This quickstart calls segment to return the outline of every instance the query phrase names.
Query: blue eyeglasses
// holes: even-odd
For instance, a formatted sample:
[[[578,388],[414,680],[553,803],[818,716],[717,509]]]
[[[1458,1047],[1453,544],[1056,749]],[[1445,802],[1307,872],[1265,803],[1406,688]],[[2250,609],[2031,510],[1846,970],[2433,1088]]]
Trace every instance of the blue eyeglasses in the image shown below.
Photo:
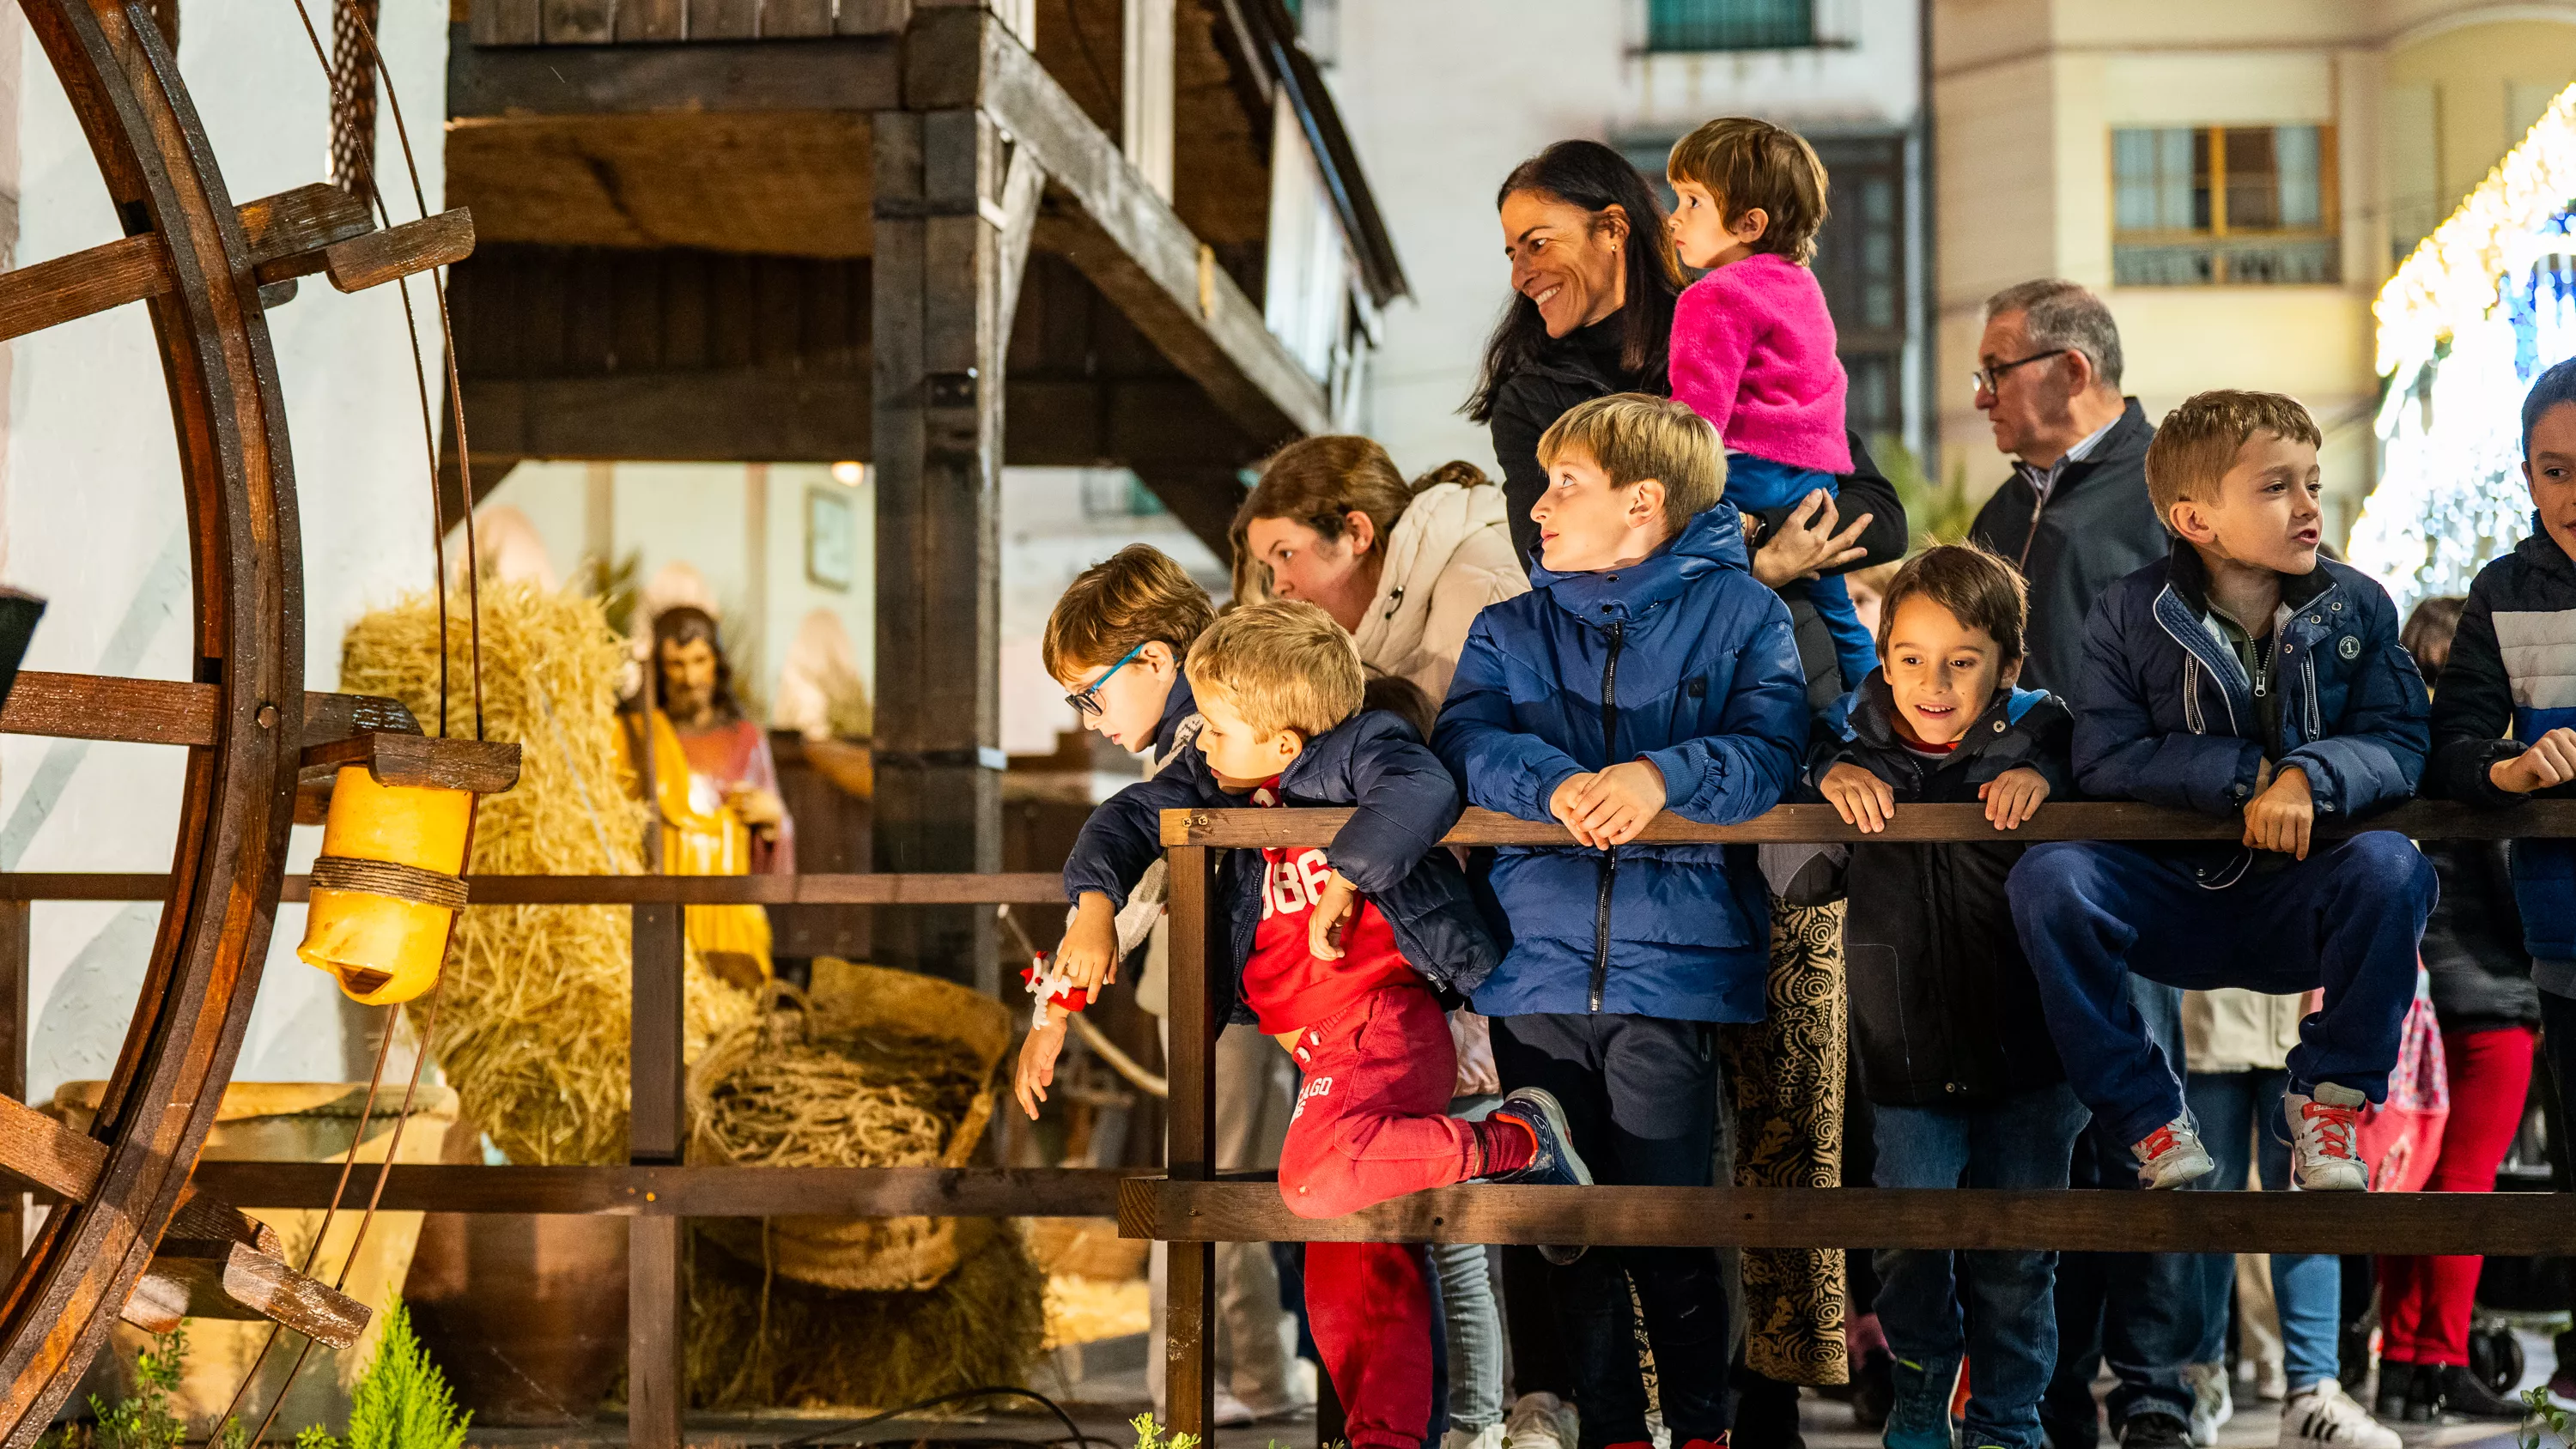
[[[1118,659],[1102,676],[1083,689],[1064,696],[1066,702],[1081,716],[1090,717],[1100,715],[1101,709],[1097,696],[1100,689],[1128,662],[1135,658],[1146,645],[1141,642]]]

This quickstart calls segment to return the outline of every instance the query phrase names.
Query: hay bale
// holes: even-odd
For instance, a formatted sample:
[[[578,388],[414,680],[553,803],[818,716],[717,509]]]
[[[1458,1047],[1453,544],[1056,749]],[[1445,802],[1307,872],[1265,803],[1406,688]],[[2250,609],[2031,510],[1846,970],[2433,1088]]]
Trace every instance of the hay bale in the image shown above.
[[[530,1164],[623,1162],[626,1155],[632,913],[625,907],[474,906],[462,913],[446,968],[434,1051],[471,1121],[483,1128],[512,1162]],[[482,800],[469,870],[484,873],[640,874],[647,812],[627,787],[614,713],[626,648],[593,599],[486,579],[481,587],[483,690],[488,738],[523,744],[522,774],[515,790]],[[340,689],[402,699],[433,733],[439,727],[436,601],[426,591],[359,618],[345,634]],[[691,952],[686,975],[686,1014],[693,1047],[757,1015],[753,999],[712,977]],[[449,730],[470,736],[473,724],[467,618],[461,593],[449,600]]]
[[[1044,1282],[1013,1223],[965,1219],[958,1224],[962,1251],[955,1271],[929,1291],[842,1292],[776,1275],[700,1239],[691,1255],[685,1364],[690,1402],[694,1408],[872,1409],[895,1406],[980,1385],[1022,1383],[1044,1333]]]

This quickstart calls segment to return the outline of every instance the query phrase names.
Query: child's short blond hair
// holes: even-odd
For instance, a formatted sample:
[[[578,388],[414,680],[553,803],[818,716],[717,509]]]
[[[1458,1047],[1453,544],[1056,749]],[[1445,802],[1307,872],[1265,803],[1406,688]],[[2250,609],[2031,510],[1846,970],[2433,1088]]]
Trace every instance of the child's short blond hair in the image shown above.
[[[2179,501],[2213,502],[2220,482],[2244,444],[2257,433],[2270,433],[2290,442],[2320,445],[2321,433],[2309,412],[2296,399],[2277,393],[2237,390],[2212,390],[2189,397],[2159,422],[2145,458],[2146,484],[2159,521],[2172,531],[2171,511]]]
[[[1147,544],[1133,544],[1079,574],[1051,611],[1042,638],[1042,661],[1050,676],[1064,682],[1090,669],[1110,665],[1147,642],[1161,641],[1182,657],[1214,619],[1214,609],[1204,589],[1174,559]]]
[[[1764,234],[1750,245],[1753,252],[1774,254],[1803,265],[1813,260],[1816,238],[1827,215],[1828,173],[1811,146],[1799,134],[1770,123],[1747,117],[1723,117],[1707,122],[1675,142],[1668,155],[1668,180],[1703,186],[1717,202],[1722,222],[1731,225],[1747,211],[1759,209],[1767,214]]]
[[[1305,601],[1277,600],[1234,609],[1201,634],[1187,656],[1186,673],[1195,695],[1224,702],[1264,736],[1292,729],[1310,740],[1343,723],[1360,710],[1365,689],[1364,670],[1353,639],[1322,608]]]
[[[1665,520],[1677,534],[1692,517],[1723,500],[1726,474],[1723,448],[1713,427],[1684,403],[1632,392],[1589,399],[1564,413],[1542,434],[1536,455],[1543,468],[1552,468],[1560,454],[1571,448],[1588,457],[1620,490],[1650,478],[1661,482],[1665,495]]]

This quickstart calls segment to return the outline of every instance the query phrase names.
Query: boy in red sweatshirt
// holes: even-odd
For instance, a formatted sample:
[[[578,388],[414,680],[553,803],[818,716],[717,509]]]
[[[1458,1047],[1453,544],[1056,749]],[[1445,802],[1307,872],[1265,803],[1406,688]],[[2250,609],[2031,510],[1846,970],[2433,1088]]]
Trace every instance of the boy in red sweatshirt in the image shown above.
[[[1069,897],[1117,907],[1158,854],[1163,809],[1239,806],[1353,807],[1330,846],[1229,851],[1217,890],[1230,918],[1234,1019],[1254,1021],[1295,1058],[1304,1080],[1281,1159],[1279,1190],[1290,1209],[1305,1217],[1337,1216],[1414,1191],[1469,1180],[1588,1184],[1556,1098],[1537,1088],[1513,1093],[1482,1123],[1446,1115],[1455,1079],[1454,1047],[1434,987],[1472,990],[1499,957],[1455,859],[1437,844],[1463,812],[1457,785],[1409,724],[1391,713],[1362,711],[1363,671],[1350,637],[1314,604],[1284,601],[1234,610],[1198,638],[1185,667],[1204,722],[1193,757],[1112,797],[1088,820],[1065,869]],[[1418,1449],[1430,1420],[1430,1303],[1417,1250],[1403,1244],[1313,1242],[1307,1247],[1306,1287],[1311,1328],[1344,1408],[1352,1449]]]

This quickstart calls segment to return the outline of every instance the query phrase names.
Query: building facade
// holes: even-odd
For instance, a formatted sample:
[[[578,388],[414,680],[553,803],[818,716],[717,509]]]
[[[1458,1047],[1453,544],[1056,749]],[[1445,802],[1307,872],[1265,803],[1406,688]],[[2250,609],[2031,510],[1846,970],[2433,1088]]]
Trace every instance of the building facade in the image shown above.
[[[2374,362],[2371,301],[2400,260],[2477,184],[2576,74],[2576,4],[2444,4],[2431,0],[2319,0],[2258,6],[2187,0],[2144,8],[2063,0],[1936,0],[1932,36],[1940,435],[1944,473],[1961,468],[1977,493],[2006,476],[1965,380],[1975,365],[1985,296],[2034,276],[2064,276],[2100,290],[2123,327],[2127,389],[2156,417],[2187,395],[2211,387],[2266,388],[2301,397],[2322,425],[2329,539],[2341,543],[2378,474],[2373,426],[2382,387]]]

